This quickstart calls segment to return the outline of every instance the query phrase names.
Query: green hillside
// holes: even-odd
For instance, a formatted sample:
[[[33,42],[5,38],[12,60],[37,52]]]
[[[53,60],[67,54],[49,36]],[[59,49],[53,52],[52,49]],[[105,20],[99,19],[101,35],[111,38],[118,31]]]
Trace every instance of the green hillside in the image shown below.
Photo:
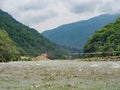
[[[97,16],[90,19],[76,22],[68,24],[66,24],[54,29],[46,31],[42,33],[45,37],[58,44],[64,46],[73,48],[78,49],[82,51],[83,51],[83,48],[90,36],[94,34],[94,32],[100,29],[104,26],[108,24],[109,23],[115,22],[116,18],[118,18],[120,15],[120,14],[102,14],[104,15]]]
[[[118,18],[115,23],[111,23],[107,25],[100,30],[95,32],[96,33],[92,36],[90,38],[84,48],[84,52],[113,52],[117,51],[120,52],[120,18]]]
[[[0,63],[2,61],[6,61],[10,59],[11,57],[12,52],[13,53],[18,54],[20,53],[18,52],[20,49],[21,48],[17,48],[14,42],[9,38],[8,33],[4,30],[0,30]],[[9,55],[9,56],[8,57],[8,55]]]
[[[8,34],[9,38],[15,43],[16,47],[21,48],[17,51],[21,54],[31,54],[32,56],[39,55],[42,53],[47,53],[51,55],[53,57],[55,53],[63,53],[63,50],[58,46],[54,44],[47,39],[45,38],[38,32],[34,29],[28,27],[17,21],[11,16],[7,13],[1,10],[0,11],[0,30],[5,30]]]

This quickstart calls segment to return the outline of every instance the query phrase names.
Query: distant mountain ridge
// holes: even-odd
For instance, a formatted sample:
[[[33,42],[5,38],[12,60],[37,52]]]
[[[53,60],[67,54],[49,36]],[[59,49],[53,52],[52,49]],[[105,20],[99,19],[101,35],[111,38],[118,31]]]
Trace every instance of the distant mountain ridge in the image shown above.
[[[20,48],[16,50],[20,50],[18,52],[22,54],[31,54],[32,56],[41,54],[42,53],[48,53],[54,56],[53,53],[56,53],[63,52],[63,51],[60,47],[53,43],[49,40],[47,39],[34,29],[30,28],[29,27],[24,25],[16,20],[10,15],[8,13],[1,10],[0,11],[0,30],[4,30],[6,35],[8,34],[8,36],[10,43],[11,44],[5,46],[13,45],[11,43],[11,42],[14,43],[14,47]],[[0,46],[0,51],[1,49],[1,47],[3,46]],[[1,41],[1,43],[2,43],[2,39]],[[8,51],[4,52],[7,53],[7,52]],[[3,45],[3,44],[0,44],[1,45]],[[11,53],[14,54],[16,53]],[[9,46],[11,47],[13,46]],[[3,38],[0,38],[1,39]]]
[[[112,14],[114,15],[110,14],[112,15],[108,14],[103,14],[105,15],[101,15],[87,20],[79,21],[74,23],[66,24],[54,29],[43,32],[42,31],[42,35],[43,35],[47,38],[53,42],[57,43],[57,44],[69,47],[83,50],[83,48],[90,36],[93,35],[94,32],[100,29],[107,24],[110,23],[114,22],[116,19],[116,18],[120,16],[120,14]]]

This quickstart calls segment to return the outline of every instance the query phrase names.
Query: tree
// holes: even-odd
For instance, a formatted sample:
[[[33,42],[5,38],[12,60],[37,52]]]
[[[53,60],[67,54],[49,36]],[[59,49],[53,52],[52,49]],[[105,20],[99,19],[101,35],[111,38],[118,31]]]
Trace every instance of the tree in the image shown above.
[[[12,58],[13,54],[19,54],[18,49],[15,44],[9,37],[8,33],[4,30],[0,30],[0,61],[10,61]]]

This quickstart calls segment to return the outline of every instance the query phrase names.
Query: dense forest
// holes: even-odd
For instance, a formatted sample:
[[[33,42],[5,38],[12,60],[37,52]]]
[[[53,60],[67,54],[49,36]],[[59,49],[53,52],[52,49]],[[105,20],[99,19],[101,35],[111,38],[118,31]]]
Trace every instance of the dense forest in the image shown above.
[[[20,50],[20,48],[17,48],[17,47],[13,41],[9,38],[8,33],[4,30],[0,30],[0,62],[3,61],[7,61],[5,60],[11,59],[15,60],[16,59],[14,56],[14,59],[12,54],[11,56],[12,53],[17,54],[19,54],[18,50],[19,52]]]
[[[5,49],[7,50],[2,50],[1,51],[0,54],[4,52],[5,53],[10,52],[12,54],[17,54],[19,51],[19,54],[24,54],[22,55],[26,54],[26,55],[28,54],[32,56],[36,56],[41,54],[42,53],[48,53],[50,56],[50,58],[57,58],[56,53],[58,54],[59,52],[59,58],[63,56],[60,56],[62,55],[60,54],[65,52],[62,48],[57,45],[53,43],[47,39],[34,29],[30,28],[15,20],[12,16],[5,12],[1,10],[0,11],[0,32],[2,36],[3,34],[3,33],[7,35],[8,41],[5,41],[7,43],[5,47],[4,44],[1,44],[0,45],[0,50],[4,45],[4,49]],[[3,36],[2,39],[0,36],[0,39],[1,43],[4,43],[5,38],[4,40],[2,40]],[[9,48],[13,49],[13,51],[11,52]],[[13,52],[14,50],[17,52]]]
[[[100,30],[95,32],[93,36],[90,37],[87,43],[84,48],[84,52],[86,53],[87,52],[120,52],[120,18],[118,18],[115,23],[111,23],[105,26]]]

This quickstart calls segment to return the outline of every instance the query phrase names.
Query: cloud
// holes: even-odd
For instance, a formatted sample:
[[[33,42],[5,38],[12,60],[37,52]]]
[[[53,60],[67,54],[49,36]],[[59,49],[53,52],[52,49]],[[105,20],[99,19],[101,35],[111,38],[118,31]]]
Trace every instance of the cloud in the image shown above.
[[[103,5],[102,4],[100,9],[99,7],[99,12],[110,13],[119,13],[120,9],[119,4],[120,6],[120,0],[115,0],[117,1],[113,0],[108,1],[110,2],[105,1]]]
[[[69,23],[81,20],[91,18],[89,17],[93,17],[97,15],[109,13],[115,13],[120,11],[120,6],[119,8],[120,2],[120,0],[0,0],[0,8],[9,13],[16,19],[21,22],[34,28],[41,32],[45,30],[53,28],[63,24]]]
[[[99,0],[95,1],[97,0],[92,0],[90,1],[79,3],[76,4],[71,7],[71,12],[78,14],[91,12],[91,13],[95,12],[98,7],[99,9],[99,7],[103,2]]]
[[[19,9],[24,11],[33,10],[41,10],[42,9],[47,8],[48,4],[46,1],[46,0],[41,1],[39,0],[29,0],[18,7],[20,8]]]
[[[73,4],[73,6],[72,4],[70,8],[71,12],[81,15],[80,14],[97,13],[95,12],[103,14],[106,13],[116,13],[120,11],[120,6],[119,8],[120,2],[120,0],[115,0],[117,1],[113,0],[85,0],[87,1],[84,0],[83,2],[78,2]]]
[[[46,11],[48,10],[44,11],[34,10],[36,11],[29,11],[23,14],[25,15],[22,17],[21,16],[22,21],[28,24],[29,25],[38,24],[36,23],[41,23],[51,18],[53,18],[57,16],[57,13],[56,13],[52,11]],[[37,13],[36,14],[36,12],[37,12]],[[27,18],[26,19],[26,17],[27,17]]]

